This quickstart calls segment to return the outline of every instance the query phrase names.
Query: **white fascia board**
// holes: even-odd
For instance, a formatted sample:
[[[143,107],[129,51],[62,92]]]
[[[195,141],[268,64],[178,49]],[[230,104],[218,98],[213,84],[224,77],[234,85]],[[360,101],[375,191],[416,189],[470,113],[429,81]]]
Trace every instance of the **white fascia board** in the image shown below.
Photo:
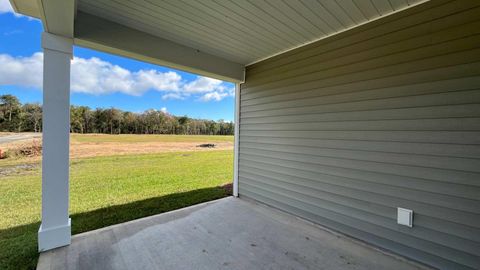
[[[19,2],[21,1],[15,0],[9,0],[10,3],[14,11],[14,12],[19,13],[20,13],[16,3],[17,1]]]
[[[29,0],[10,0],[10,3],[15,12],[19,14],[27,16],[36,18],[40,18],[40,9],[38,3],[41,1]]]
[[[173,42],[169,40],[145,33],[105,19],[89,14],[78,11],[75,23],[75,36],[74,41],[75,45],[131,58],[146,62],[169,67],[205,76],[237,83],[244,81],[244,65],[230,61],[220,57],[202,52],[196,49]]]
[[[42,20],[44,26],[45,32],[69,38],[73,38],[74,28],[74,18],[76,3],[75,5],[75,0],[39,0],[40,16]]]
[[[76,0],[9,0],[13,8],[17,13],[28,16],[38,18],[42,21],[44,31],[52,34],[69,38],[73,38],[74,26],[74,17],[76,10]]]

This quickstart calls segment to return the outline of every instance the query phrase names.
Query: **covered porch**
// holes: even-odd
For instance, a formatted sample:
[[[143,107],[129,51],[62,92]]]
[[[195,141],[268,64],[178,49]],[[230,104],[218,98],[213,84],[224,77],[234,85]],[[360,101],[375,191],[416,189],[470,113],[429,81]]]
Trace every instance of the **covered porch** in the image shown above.
[[[242,269],[246,270],[257,269],[347,269],[370,270],[380,269],[417,270],[426,268],[363,243],[341,235],[319,226],[267,206],[243,199],[230,197],[128,222],[73,236],[71,245],[44,252],[40,256],[37,270],[84,269],[200,269],[210,270],[217,269]]]
[[[42,37],[44,51],[43,112],[42,223],[38,233],[40,257],[39,269],[90,268],[109,269],[382,269],[415,269],[419,267],[284,213],[243,199],[249,198],[417,261],[442,269],[479,269],[480,263],[480,2],[473,0],[380,0],[338,1],[316,0],[294,1],[222,1],[10,0],[18,13],[41,19],[45,30]],[[97,50],[235,83],[235,150],[233,193],[235,197],[110,227],[72,237],[69,213],[69,118],[70,64],[74,45]]]

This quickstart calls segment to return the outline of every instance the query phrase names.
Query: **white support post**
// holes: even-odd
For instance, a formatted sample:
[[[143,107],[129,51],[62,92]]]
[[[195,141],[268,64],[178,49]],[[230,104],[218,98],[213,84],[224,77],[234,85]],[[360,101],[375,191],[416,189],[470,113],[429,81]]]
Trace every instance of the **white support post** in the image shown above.
[[[42,46],[44,50],[43,81],[43,150],[42,173],[42,223],[38,232],[38,238],[39,252],[71,244],[71,222],[69,216],[69,140],[70,118],[70,63],[72,56],[73,40],[44,32],[42,36]]]
[[[240,84],[236,82],[235,87],[235,108],[234,125],[235,123],[234,130],[234,169],[233,192],[233,196],[238,197],[239,195],[239,188],[238,190],[239,182],[238,180],[239,176],[239,137],[240,131],[239,133],[240,121]]]

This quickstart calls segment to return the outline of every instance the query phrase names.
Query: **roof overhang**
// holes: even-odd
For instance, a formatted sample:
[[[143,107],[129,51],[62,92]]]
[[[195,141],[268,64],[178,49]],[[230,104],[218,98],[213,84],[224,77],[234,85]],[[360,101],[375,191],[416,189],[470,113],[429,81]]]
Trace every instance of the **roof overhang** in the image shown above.
[[[76,0],[9,0],[15,12],[28,16],[37,18],[41,20],[45,31],[54,34],[69,38],[73,38],[74,32],[74,19],[76,11]]]
[[[75,26],[75,37],[74,42],[76,45],[101,51],[173,68],[206,76],[228,81],[241,82],[244,80],[244,65],[230,61],[214,55],[208,54],[193,48],[179,44],[163,38],[148,34],[102,18],[79,11]]]
[[[107,0],[10,0],[16,12],[41,19],[45,30],[50,33],[74,39],[75,45],[115,54],[223,80],[243,83],[245,66],[339,33],[427,1],[423,0],[371,1],[369,0],[345,1],[335,0],[302,0],[288,1],[266,0],[262,1],[232,0],[219,1],[211,0],[199,1],[157,0],[125,1]]]

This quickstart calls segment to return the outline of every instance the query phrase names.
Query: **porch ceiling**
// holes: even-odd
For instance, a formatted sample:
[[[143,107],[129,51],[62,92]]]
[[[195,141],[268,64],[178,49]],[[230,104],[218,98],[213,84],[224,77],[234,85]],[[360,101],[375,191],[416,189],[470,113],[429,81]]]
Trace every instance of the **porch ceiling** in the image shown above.
[[[243,81],[243,67],[278,54],[335,34],[426,1],[422,0],[264,0],[204,0],[200,1],[170,0],[60,0],[11,0],[16,11],[31,16],[42,18],[46,27],[50,17],[55,17],[63,13],[56,10],[48,15],[48,9],[70,2],[75,6],[75,33],[72,33],[77,45],[105,51],[198,73],[215,77],[235,81]],[[184,59],[178,63],[173,59],[162,59],[165,54],[157,53],[142,59],[142,54],[156,50],[148,46],[126,50],[115,48],[124,44],[117,39],[108,37],[121,33],[134,34],[138,44],[152,43],[152,36],[162,40],[153,43],[167,43],[161,50],[177,45],[183,49],[177,55],[187,55],[189,59],[195,59],[191,68],[190,63]],[[89,20],[93,18],[104,31],[100,32],[89,24],[87,28],[77,29],[82,20]],[[118,30],[117,24],[125,28],[112,34],[104,25],[110,25],[112,29]],[[141,41],[135,31],[148,36]],[[60,28],[70,24],[64,22],[59,24]],[[211,66],[203,67],[203,62],[209,62]],[[89,32],[94,32],[98,35],[91,36]],[[33,2],[39,3],[34,7]],[[212,67],[219,66],[218,70]]]
[[[127,1],[107,0],[78,0],[78,10],[95,15],[150,34],[160,37],[242,64],[249,64],[293,48],[345,30],[405,8],[412,4],[420,3],[420,0],[364,0],[354,1],[332,0],[296,0],[292,1],[272,0],[257,1],[219,0],[186,1],[170,0],[163,1],[155,0]]]

